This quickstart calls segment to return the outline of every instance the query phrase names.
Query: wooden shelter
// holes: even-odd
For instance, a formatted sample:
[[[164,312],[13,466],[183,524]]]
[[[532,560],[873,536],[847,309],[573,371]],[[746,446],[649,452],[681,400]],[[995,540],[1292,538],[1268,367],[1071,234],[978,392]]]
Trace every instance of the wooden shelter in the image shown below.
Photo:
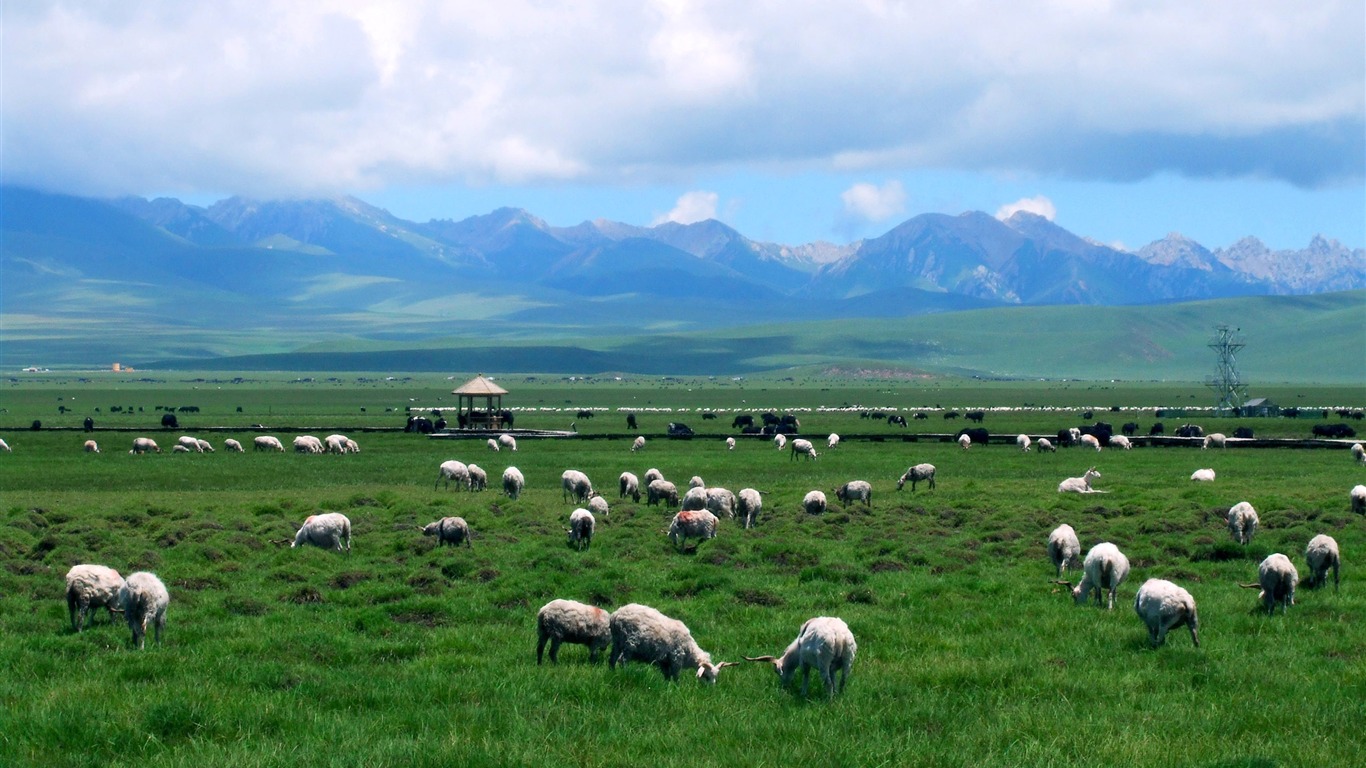
[[[451,392],[458,397],[457,420],[461,428],[488,429],[502,429],[503,419],[501,397],[509,393],[481,374],[480,374]],[[478,401],[483,406],[477,406]]]

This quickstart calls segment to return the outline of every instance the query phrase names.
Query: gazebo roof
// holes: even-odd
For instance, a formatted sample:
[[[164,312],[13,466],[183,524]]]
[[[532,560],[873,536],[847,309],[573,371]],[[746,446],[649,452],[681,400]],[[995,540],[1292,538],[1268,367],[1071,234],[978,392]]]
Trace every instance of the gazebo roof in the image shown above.
[[[480,374],[452,392],[451,394],[481,396],[492,396],[508,394],[508,392]]]

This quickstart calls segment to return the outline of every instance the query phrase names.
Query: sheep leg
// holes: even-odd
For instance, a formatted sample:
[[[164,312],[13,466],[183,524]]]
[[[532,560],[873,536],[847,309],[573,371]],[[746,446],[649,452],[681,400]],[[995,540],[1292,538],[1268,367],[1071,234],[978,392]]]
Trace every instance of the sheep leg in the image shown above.
[[[537,655],[537,663],[539,666],[542,662],[544,649],[549,636],[545,634],[540,634],[538,641],[536,653]],[[552,653],[552,662],[554,661],[554,657]]]
[[[558,650],[562,642],[562,638],[556,637],[551,639],[551,646],[549,655],[552,663],[558,664]]]
[[[803,676],[802,693],[802,697],[805,698],[808,696],[809,684],[809,680],[811,669],[810,665],[803,663],[802,668]]]

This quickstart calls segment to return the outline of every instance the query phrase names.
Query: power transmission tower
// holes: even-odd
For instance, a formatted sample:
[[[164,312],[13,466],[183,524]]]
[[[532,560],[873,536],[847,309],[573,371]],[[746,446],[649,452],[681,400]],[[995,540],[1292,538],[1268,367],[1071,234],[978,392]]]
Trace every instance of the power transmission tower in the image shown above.
[[[1207,346],[1217,354],[1217,365],[1215,374],[1207,378],[1205,383],[1217,396],[1216,411],[1217,415],[1227,415],[1242,406],[1247,397],[1247,393],[1237,368],[1236,353],[1246,345],[1239,333],[1240,329],[1222,325],[1216,327],[1216,335]]]

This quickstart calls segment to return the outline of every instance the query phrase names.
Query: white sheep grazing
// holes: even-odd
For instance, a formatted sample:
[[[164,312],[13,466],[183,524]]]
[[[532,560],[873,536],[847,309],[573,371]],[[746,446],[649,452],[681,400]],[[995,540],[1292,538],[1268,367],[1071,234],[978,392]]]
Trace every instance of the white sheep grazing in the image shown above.
[[[647,486],[655,480],[660,480],[664,479],[662,472],[656,468],[649,468],[642,477],[642,482]]]
[[[1293,605],[1295,590],[1299,580],[1298,573],[1288,557],[1280,553],[1275,553],[1270,555],[1261,562],[1258,569],[1259,582],[1255,584],[1239,584],[1246,588],[1260,588],[1258,599],[1264,601],[1269,615],[1274,615],[1274,607],[1279,602],[1282,607],[1283,616],[1287,611],[1289,605]]]
[[[326,453],[340,454],[344,454],[348,452],[347,445],[349,439],[345,435],[337,434],[333,434],[323,438],[324,449]]]
[[[569,519],[569,527],[567,531],[569,544],[576,549],[581,551],[590,547],[592,538],[594,534],[596,522],[592,513],[580,507],[572,512]]]
[[[699,476],[694,475],[690,478],[688,487],[689,489],[700,488],[705,488],[705,481]]]
[[[501,449],[497,440],[493,438],[487,438],[487,446],[490,451],[497,452]]]
[[[630,449],[632,453],[637,452],[645,447],[646,441],[645,436],[637,436],[634,440]]]
[[[161,453],[161,449],[158,446],[155,441],[150,438],[140,437],[134,439],[132,448],[128,453],[135,454],[142,454],[150,452]]]
[[[1132,444],[1126,435],[1111,435],[1109,439],[1109,445],[1126,451],[1131,450]]]
[[[1212,433],[1204,437],[1201,450],[1210,448],[1211,446],[1219,448],[1226,448],[1226,436],[1221,433]]]
[[[734,437],[727,437],[725,441],[728,450],[733,451],[735,447],[736,442]]]
[[[1231,507],[1226,515],[1227,526],[1233,540],[1242,545],[1248,545],[1255,534],[1259,521],[1256,511],[1249,502],[1243,501]]]
[[[244,448],[240,442],[235,439],[229,438],[224,441],[225,450],[231,452],[244,453]]]
[[[549,602],[537,612],[537,663],[541,665],[546,642],[551,642],[549,657],[552,663],[558,663],[557,656],[559,648],[563,642],[588,646],[590,662],[596,662],[599,653],[608,648],[611,642],[610,613],[600,608],[571,600],[557,599]]]
[[[12,451],[11,447],[2,439],[0,439],[0,452],[4,452],[8,453]]]
[[[1354,461],[1358,463],[1362,463],[1366,464],[1366,447],[1361,443],[1355,443],[1350,447],[1350,452]]]
[[[777,450],[781,451],[786,447],[787,439],[785,435],[781,433],[777,433],[774,437],[773,441]]]
[[[91,453],[100,453],[99,447],[96,441],[92,439],[84,441],[83,448],[84,452]]]
[[[508,449],[512,451],[517,451],[517,443],[515,439],[512,435],[505,433],[499,435],[498,440],[500,447]]]
[[[562,472],[562,500],[567,500],[571,498],[578,503],[585,503],[593,491],[589,478],[581,471],[570,469]]]
[[[1127,576],[1130,566],[1127,557],[1112,543],[1106,542],[1095,545],[1087,554],[1083,563],[1083,577],[1080,583],[1072,589],[1073,600],[1079,605],[1086,603],[1092,591],[1096,593],[1097,604],[1101,602],[1102,591],[1108,591],[1107,610],[1113,609],[1118,587]]]
[[[469,473],[467,465],[457,460],[449,460],[442,463],[439,467],[439,473],[434,485],[434,491],[444,480],[446,489],[450,488],[451,481],[456,481],[457,490],[468,489],[469,483]]]
[[[647,487],[647,506],[652,506],[663,500],[666,508],[680,505],[680,498],[676,486],[671,482],[659,478],[650,482]]]
[[[707,508],[707,488],[698,486],[689,488],[682,498],[681,505],[681,510],[687,511],[692,510],[699,510]]]
[[[916,484],[921,481],[927,481],[929,489],[934,489],[936,469],[934,465],[927,463],[922,463],[910,467],[899,479],[897,485],[897,490],[901,491],[907,481],[911,483],[913,493],[915,490]]]
[[[834,491],[836,498],[846,507],[853,502],[861,501],[867,507],[871,507],[871,484],[861,479],[847,482]]]
[[[432,522],[421,528],[423,535],[428,537],[436,536],[438,548],[443,545],[458,546],[462,543],[468,548],[472,548],[470,528],[464,518],[453,516],[449,516]]]
[[[808,696],[810,671],[815,669],[823,682],[828,697],[833,698],[837,690],[843,692],[857,651],[855,638],[845,622],[836,617],[817,617],[808,620],[801,626],[797,638],[786,648],[781,657],[765,656],[744,658],[750,661],[770,661],[774,666],[783,688],[787,687],[798,670],[802,672],[802,697]],[[835,681],[835,672],[837,668],[841,674],[837,688]]]
[[[188,453],[192,452],[191,449],[184,445],[180,444],[177,444],[172,447],[172,453]]]
[[[1092,493],[1101,492],[1096,490],[1091,487],[1091,481],[1102,476],[1093,466],[1086,471],[1082,477],[1073,477],[1067,478],[1058,485],[1058,492]]]
[[[838,447],[841,438],[838,434],[832,433],[827,437],[827,449],[832,450]]]
[[[790,459],[794,459],[799,455],[804,455],[806,459],[810,460],[814,459],[819,455],[810,441],[798,438],[791,441],[791,450]]]
[[[1309,572],[1309,579],[1306,585],[1312,589],[1326,584],[1327,569],[1332,568],[1334,583],[1334,591],[1338,590],[1339,582],[1340,552],[1336,540],[1325,534],[1318,534],[1310,540],[1305,551],[1305,556]]]
[[[1051,441],[1046,438],[1039,438],[1037,445],[1040,454],[1045,452],[1056,453],[1056,448]]]
[[[695,669],[698,681],[715,684],[721,669],[730,666],[736,666],[738,662],[712,663],[711,656],[700,648],[683,622],[673,619],[650,607],[633,603],[620,608],[610,616],[611,649],[609,656],[609,667],[614,669],[617,664],[629,661],[640,661],[658,666],[667,680],[676,680],[683,669]]]
[[[486,490],[488,482],[487,474],[485,470],[472,463],[467,465],[467,469],[469,477],[468,486],[470,491],[482,491]]]
[[[205,453],[214,453],[215,451],[211,444],[207,440],[199,439],[196,441],[200,452]]]
[[[1146,580],[1136,594],[1134,605],[1135,611],[1148,629],[1150,645],[1155,648],[1165,643],[1166,634],[1170,630],[1185,626],[1189,629],[1194,647],[1198,647],[1198,618],[1195,600],[1187,590],[1169,581],[1154,578]]]
[[[325,549],[332,549],[349,553],[351,549],[351,524],[348,518],[340,513],[332,512],[308,516],[297,532],[291,549],[305,543]]]
[[[957,439],[959,446],[965,451],[970,449],[972,444],[970,436],[966,434],[962,434]]]
[[[610,523],[610,508],[606,499],[596,492],[588,499],[588,510],[594,514],[603,518],[606,523]]]
[[[1366,514],[1366,485],[1355,485],[1350,492],[1350,505],[1353,512],[1360,514]]]
[[[1089,434],[1085,434],[1080,437],[1081,444],[1094,450],[1099,452],[1103,449],[1098,438],[1094,435]]]
[[[1216,474],[1212,468],[1201,468],[1192,473],[1190,480],[1198,482],[1212,482],[1215,480]]]
[[[153,625],[156,645],[161,643],[161,636],[165,626],[166,612],[170,598],[166,587],[158,577],[149,572],[140,571],[129,575],[118,592],[118,601],[132,634],[132,643],[139,649],[144,648],[146,631],[149,623]]]
[[[673,545],[680,550],[686,550],[686,541],[690,536],[703,541],[711,539],[715,537],[719,521],[715,515],[705,509],[680,511],[674,516],[668,529],[668,538]]]
[[[719,487],[706,488],[706,509],[718,517],[734,518],[737,505],[737,498],[735,494],[727,489]]]
[[[177,439],[177,444],[185,446],[190,452],[203,453],[203,448],[200,440],[191,436],[182,436]]]
[[[525,486],[525,480],[522,474],[518,468],[510,466],[504,470],[502,477],[503,493],[512,499],[517,499]]]
[[[1018,434],[1016,440],[1017,447],[1023,452],[1029,452],[1031,447],[1031,438],[1025,434]]]
[[[1079,541],[1074,529],[1069,524],[1061,524],[1049,534],[1047,545],[1049,558],[1057,571],[1057,578],[1061,580],[1069,564],[1076,564],[1080,556],[1081,549]]]
[[[108,612],[112,624],[118,600],[118,594],[124,583],[124,579],[117,571],[104,565],[90,564],[79,564],[72,567],[65,576],[66,598],[73,631],[81,632],[92,610],[104,607]],[[89,618],[93,624],[93,614]]]
[[[638,503],[640,499],[640,482],[636,475],[628,471],[622,472],[619,478],[619,498],[624,498],[629,495],[631,496],[634,502]]]
[[[258,436],[253,439],[253,445],[254,451],[266,451],[285,452],[284,446],[278,438],[271,436]]]
[[[762,496],[757,490],[750,488],[744,488],[737,495],[737,513],[744,523],[744,528],[749,529],[753,527],[762,508]]]
[[[347,453],[357,454],[360,452],[360,448],[357,442],[353,439],[347,438],[345,441],[345,445],[344,452]]]
[[[294,438],[293,443],[294,450],[298,453],[319,454],[324,453],[324,447],[322,441],[315,436],[309,435],[301,435]]]
[[[806,494],[802,502],[802,506],[805,512],[809,514],[821,514],[825,512],[827,508],[827,499],[824,493],[818,490],[812,490]]]

